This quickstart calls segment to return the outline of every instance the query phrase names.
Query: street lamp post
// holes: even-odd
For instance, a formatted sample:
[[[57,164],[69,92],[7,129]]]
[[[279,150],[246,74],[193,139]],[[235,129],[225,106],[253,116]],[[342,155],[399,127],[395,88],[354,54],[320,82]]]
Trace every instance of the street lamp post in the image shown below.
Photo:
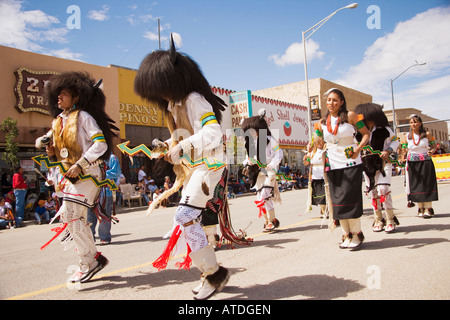
[[[416,61],[417,62],[406,69],[396,77],[393,79],[391,79],[391,88],[392,104],[393,122],[393,128],[394,134],[397,134],[396,129],[397,131],[396,115],[395,110],[394,99],[393,82],[411,68],[417,66],[421,66],[427,64],[425,63],[419,63]]]
[[[312,134],[311,113],[311,109],[309,93],[308,75],[307,71],[306,40],[314,33],[324,24],[339,11],[343,9],[352,9],[357,7],[359,3],[352,3],[335,11],[328,16],[317,23],[306,31],[302,31],[302,38],[304,54],[304,60],[305,82],[307,102],[308,115],[309,133],[308,131],[309,140],[311,140]],[[309,35],[305,37],[305,36],[309,31],[313,31]]]

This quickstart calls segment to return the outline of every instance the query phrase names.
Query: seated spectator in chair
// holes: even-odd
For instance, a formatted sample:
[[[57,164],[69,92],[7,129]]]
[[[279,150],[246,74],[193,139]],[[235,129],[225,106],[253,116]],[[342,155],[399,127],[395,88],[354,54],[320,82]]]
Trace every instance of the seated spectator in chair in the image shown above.
[[[152,178],[149,182],[149,185],[148,183],[147,187],[151,194],[153,194],[155,191],[156,190],[158,189],[158,186],[156,185],[154,180]]]
[[[147,190],[145,181],[147,180],[143,179],[140,181],[139,181],[136,187],[137,191],[141,194],[141,196],[144,200],[146,204],[149,204],[150,200],[147,194]]]

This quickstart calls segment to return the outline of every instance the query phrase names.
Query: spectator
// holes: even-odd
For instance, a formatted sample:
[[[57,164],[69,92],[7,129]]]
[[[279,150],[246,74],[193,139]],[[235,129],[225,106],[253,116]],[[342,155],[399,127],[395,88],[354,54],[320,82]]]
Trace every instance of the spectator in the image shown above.
[[[144,200],[146,204],[149,204],[150,200],[147,194],[147,190],[146,186],[145,179],[141,179],[143,180],[139,181],[136,187],[137,191],[141,194],[141,196]]]
[[[8,192],[5,198],[5,202],[10,204],[10,206],[12,207],[13,213],[15,210],[15,203],[16,201],[15,196],[13,192],[14,191],[9,191],[11,192]]]
[[[14,195],[16,200],[15,212],[16,214],[16,227],[19,227],[24,219],[25,208],[25,204],[27,191],[28,186],[26,182],[26,178],[23,175],[23,168],[20,166],[18,166],[15,171],[13,178],[13,183],[12,183]]]
[[[12,185],[10,181],[8,180],[7,175],[6,173],[2,173],[1,186],[2,184],[2,196],[7,196],[5,195],[9,193],[8,192],[12,191]]]
[[[52,195],[48,195],[47,197],[47,201],[45,203],[45,207],[49,214],[50,218],[53,218],[55,215],[57,211],[57,206],[55,201],[52,197]],[[54,193],[54,197],[57,198],[56,193]]]
[[[287,162],[286,161],[285,165],[280,167],[280,171],[286,174],[287,176],[288,172],[289,174],[290,168]]]
[[[443,149],[439,143],[437,143],[436,146],[436,152],[435,150],[434,155],[439,154],[444,154],[446,153],[444,149]]]
[[[152,194],[159,188],[156,185],[154,180],[152,178],[149,182],[148,186],[147,187],[151,194]]]
[[[10,204],[6,202],[4,197],[0,195],[0,228],[6,228],[13,229],[15,225],[15,222],[12,208]]]
[[[111,224],[112,216],[115,215],[115,209],[113,201],[113,195],[112,190],[108,187],[101,189],[98,201],[95,208],[88,210],[88,221],[91,225],[91,230],[95,242],[95,231],[98,219],[99,223],[98,232],[101,245],[106,245],[111,243]],[[113,154],[111,153],[107,162],[107,169],[105,178],[114,181],[118,180],[121,173],[121,169],[118,158]]]
[[[147,175],[144,170],[145,168],[145,166],[143,165],[141,165],[140,170],[138,172],[138,181],[142,181],[140,180],[145,179],[145,184],[147,184]]]
[[[39,200],[35,210],[35,217],[38,224],[42,224],[43,222],[43,220],[48,223],[50,219],[49,214],[49,213],[46,209],[45,205],[46,201],[44,200]]]
[[[239,183],[238,185],[237,180],[232,172],[231,172],[229,177],[228,180],[228,184],[229,192],[230,190],[233,194],[237,194],[239,191]]]
[[[161,191],[158,187],[157,190],[156,188],[152,196],[153,201],[154,201],[161,195]]]
[[[119,178],[116,183],[118,188],[115,192],[116,192],[116,205],[120,205],[120,204],[122,201],[122,197],[123,197],[122,193],[120,189],[120,185],[125,184],[126,184],[126,178],[123,173],[121,173]]]

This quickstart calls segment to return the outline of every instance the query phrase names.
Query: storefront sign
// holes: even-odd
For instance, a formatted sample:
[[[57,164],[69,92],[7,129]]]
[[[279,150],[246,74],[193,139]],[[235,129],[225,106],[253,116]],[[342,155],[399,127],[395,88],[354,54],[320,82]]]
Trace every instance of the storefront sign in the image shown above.
[[[450,181],[450,154],[443,154],[441,155],[433,155],[432,159],[434,163],[436,173],[436,177],[438,181]]]
[[[308,133],[309,129],[307,120],[308,116],[307,108],[303,106],[271,99],[255,96],[253,96],[253,110],[255,114],[259,113],[261,108],[266,110],[266,114],[265,118],[274,137],[278,140],[280,145],[285,148],[304,148],[308,143]]]
[[[20,112],[38,112],[49,115],[50,114],[48,105],[44,100],[44,93],[46,84],[54,74],[58,74],[58,72],[48,71],[33,71],[23,67],[15,71],[16,81],[14,89],[16,98],[16,103],[15,108]]]
[[[252,98],[251,91],[247,90],[247,91],[238,92],[236,93],[230,94],[230,104],[229,106],[231,114],[231,128],[233,129],[240,128],[241,120],[252,116]]]
[[[312,121],[316,121],[321,119],[321,115],[319,101],[319,97],[317,96],[313,96],[311,97],[310,97],[311,115],[311,119]]]
[[[122,139],[131,139],[126,134],[126,125],[144,126],[163,127],[163,117],[162,112],[158,107],[150,105],[149,103],[137,95],[134,91],[134,81],[137,71],[123,68],[118,68],[119,94],[119,108],[120,130],[120,135]]]
[[[119,105],[120,121],[127,124],[142,125],[157,126],[161,126],[161,115],[158,115],[158,110],[156,107],[129,103],[124,103],[120,102]]]

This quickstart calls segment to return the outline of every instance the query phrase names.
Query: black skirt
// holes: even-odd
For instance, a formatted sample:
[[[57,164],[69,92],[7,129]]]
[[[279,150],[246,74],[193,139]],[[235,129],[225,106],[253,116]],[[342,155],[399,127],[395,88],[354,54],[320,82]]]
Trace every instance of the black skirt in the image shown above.
[[[408,200],[414,202],[425,202],[438,201],[438,197],[437,182],[434,164],[432,160],[425,160],[423,161],[408,161],[407,169],[408,173],[409,189]]]
[[[331,199],[333,211],[333,220],[352,219],[361,217],[363,213],[362,182],[363,165],[358,165],[352,167],[341,169],[331,170],[326,173],[328,178]]]
[[[311,181],[312,193],[312,197],[311,201],[312,205],[326,205],[326,197],[324,184],[324,180],[322,179],[320,180],[313,180]]]

